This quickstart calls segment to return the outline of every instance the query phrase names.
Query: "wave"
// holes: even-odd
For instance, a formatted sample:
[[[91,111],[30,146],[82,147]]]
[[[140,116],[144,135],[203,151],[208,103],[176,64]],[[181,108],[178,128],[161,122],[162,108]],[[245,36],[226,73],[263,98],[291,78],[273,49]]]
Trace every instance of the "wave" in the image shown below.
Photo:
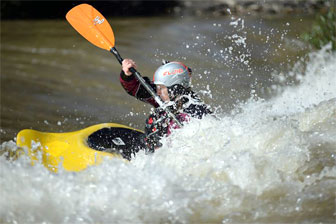
[[[163,147],[151,156],[140,153],[128,164],[116,159],[107,160],[99,166],[91,167],[80,173],[70,173],[61,169],[58,174],[51,173],[40,164],[31,167],[29,159],[21,155],[15,163],[7,160],[4,156],[0,157],[1,175],[0,181],[2,194],[0,220],[4,222],[47,223],[157,223],[161,222],[182,223],[206,222],[211,223],[266,222],[333,222],[335,218],[336,156],[336,78],[334,74],[336,70],[336,54],[329,52],[328,46],[320,51],[311,54],[304,72],[292,71],[301,80],[298,85],[282,89],[278,96],[268,100],[254,98],[240,105],[230,114],[219,115],[219,119],[208,117],[202,120],[194,120],[182,129],[174,131],[169,138],[164,139]],[[15,151],[16,147],[15,142],[4,142],[1,147]]]

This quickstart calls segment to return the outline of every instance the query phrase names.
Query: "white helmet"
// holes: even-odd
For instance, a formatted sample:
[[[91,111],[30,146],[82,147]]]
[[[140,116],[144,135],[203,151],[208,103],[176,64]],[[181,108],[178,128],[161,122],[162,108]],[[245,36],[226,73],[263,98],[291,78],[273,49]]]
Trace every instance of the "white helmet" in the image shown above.
[[[187,67],[187,66],[180,62],[166,62],[166,63],[159,67],[154,74],[153,79],[154,84],[161,84],[167,86],[165,87],[170,87],[177,84],[182,85],[185,89],[190,88],[191,84],[191,69]]]

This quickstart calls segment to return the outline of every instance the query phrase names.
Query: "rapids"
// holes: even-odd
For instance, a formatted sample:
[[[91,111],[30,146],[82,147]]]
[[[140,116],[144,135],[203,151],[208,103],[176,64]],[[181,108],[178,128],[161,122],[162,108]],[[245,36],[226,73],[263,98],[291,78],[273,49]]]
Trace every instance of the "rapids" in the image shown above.
[[[15,161],[10,161],[0,156],[1,163],[0,184],[1,188],[0,213],[0,221],[7,223],[241,223],[289,223],[333,223],[335,218],[336,160],[336,54],[329,52],[330,45],[323,49],[309,54],[307,60],[297,62],[287,77],[294,77],[298,81],[297,85],[288,86],[280,84],[286,82],[286,78],[282,78],[276,87],[277,95],[266,100],[252,95],[250,99],[239,104],[230,112],[218,114],[217,118],[209,117],[202,120],[194,120],[182,129],[176,131],[168,138],[164,139],[164,146],[151,156],[140,153],[128,164],[116,159],[106,160],[100,166],[91,167],[80,173],[69,173],[62,170],[56,174],[51,173],[40,164],[31,167],[28,159],[23,155]],[[3,142],[1,148],[16,149],[14,141]]]
[[[261,19],[252,16],[247,19],[230,16],[218,18],[114,18],[110,20],[116,34],[118,50],[125,57],[131,57],[137,61],[142,74],[150,76],[162,59],[176,59],[185,61],[192,66],[194,87],[200,94],[216,110],[216,117],[207,117],[202,120],[193,120],[182,129],[176,130],[163,142],[163,146],[152,155],[146,155],[141,151],[129,164],[117,159],[107,159],[101,165],[92,167],[78,173],[65,172],[60,166],[58,174],[49,172],[41,163],[31,167],[28,156],[12,157],[18,149],[14,141],[18,130],[29,127],[43,131],[71,131],[102,122],[115,122],[142,128],[149,107],[127,96],[118,81],[119,64],[78,35],[65,21],[1,21],[1,133],[0,180],[0,223],[247,223],[331,223],[335,222],[336,153],[336,54],[330,52],[330,45],[317,52],[307,53],[306,49],[297,36],[312,24],[309,18],[294,17]]]

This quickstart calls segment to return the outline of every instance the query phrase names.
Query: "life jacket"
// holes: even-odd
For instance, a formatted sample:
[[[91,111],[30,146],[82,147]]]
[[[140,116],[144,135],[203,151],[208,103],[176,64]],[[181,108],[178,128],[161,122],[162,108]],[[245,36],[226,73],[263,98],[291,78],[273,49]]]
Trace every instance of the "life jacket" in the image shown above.
[[[146,137],[145,140],[150,151],[155,151],[153,150],[162,146],[161,141],[162,137],[166,137],[170,135],[173,130],[179,128],[179,127],[172,118],[168,117],[167,113],[161,108],[158,108],[154,110],[146,120],[145,133]],[[178,111],[172,106],[169,108],[174,114],[177,119],[180,123],[184,124],[189,122],[191,118],[195,118],[199,119],[203,118],[206,114],[212,114],[212,113],[208,106],[197,99],[199,98],[192,98],[190,94],[188,97],[182,97],[182,104]],[[188,102],[192,100],[194,102]]]

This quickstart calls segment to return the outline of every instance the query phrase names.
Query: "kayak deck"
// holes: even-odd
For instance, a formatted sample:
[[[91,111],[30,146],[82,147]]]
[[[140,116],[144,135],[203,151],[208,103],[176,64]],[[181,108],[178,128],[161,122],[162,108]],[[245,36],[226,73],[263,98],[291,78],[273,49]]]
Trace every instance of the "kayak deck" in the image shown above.
[[[87,142],[89,147],[96,150],[101,151],[113,153],[120,153],[123,158],[130,160],[132,156],[140,150],[145,148],[144,134],[138,131],[127,128],[117,127],[113,127],[111,128],[103,128],[91,134],[88,138]]]

